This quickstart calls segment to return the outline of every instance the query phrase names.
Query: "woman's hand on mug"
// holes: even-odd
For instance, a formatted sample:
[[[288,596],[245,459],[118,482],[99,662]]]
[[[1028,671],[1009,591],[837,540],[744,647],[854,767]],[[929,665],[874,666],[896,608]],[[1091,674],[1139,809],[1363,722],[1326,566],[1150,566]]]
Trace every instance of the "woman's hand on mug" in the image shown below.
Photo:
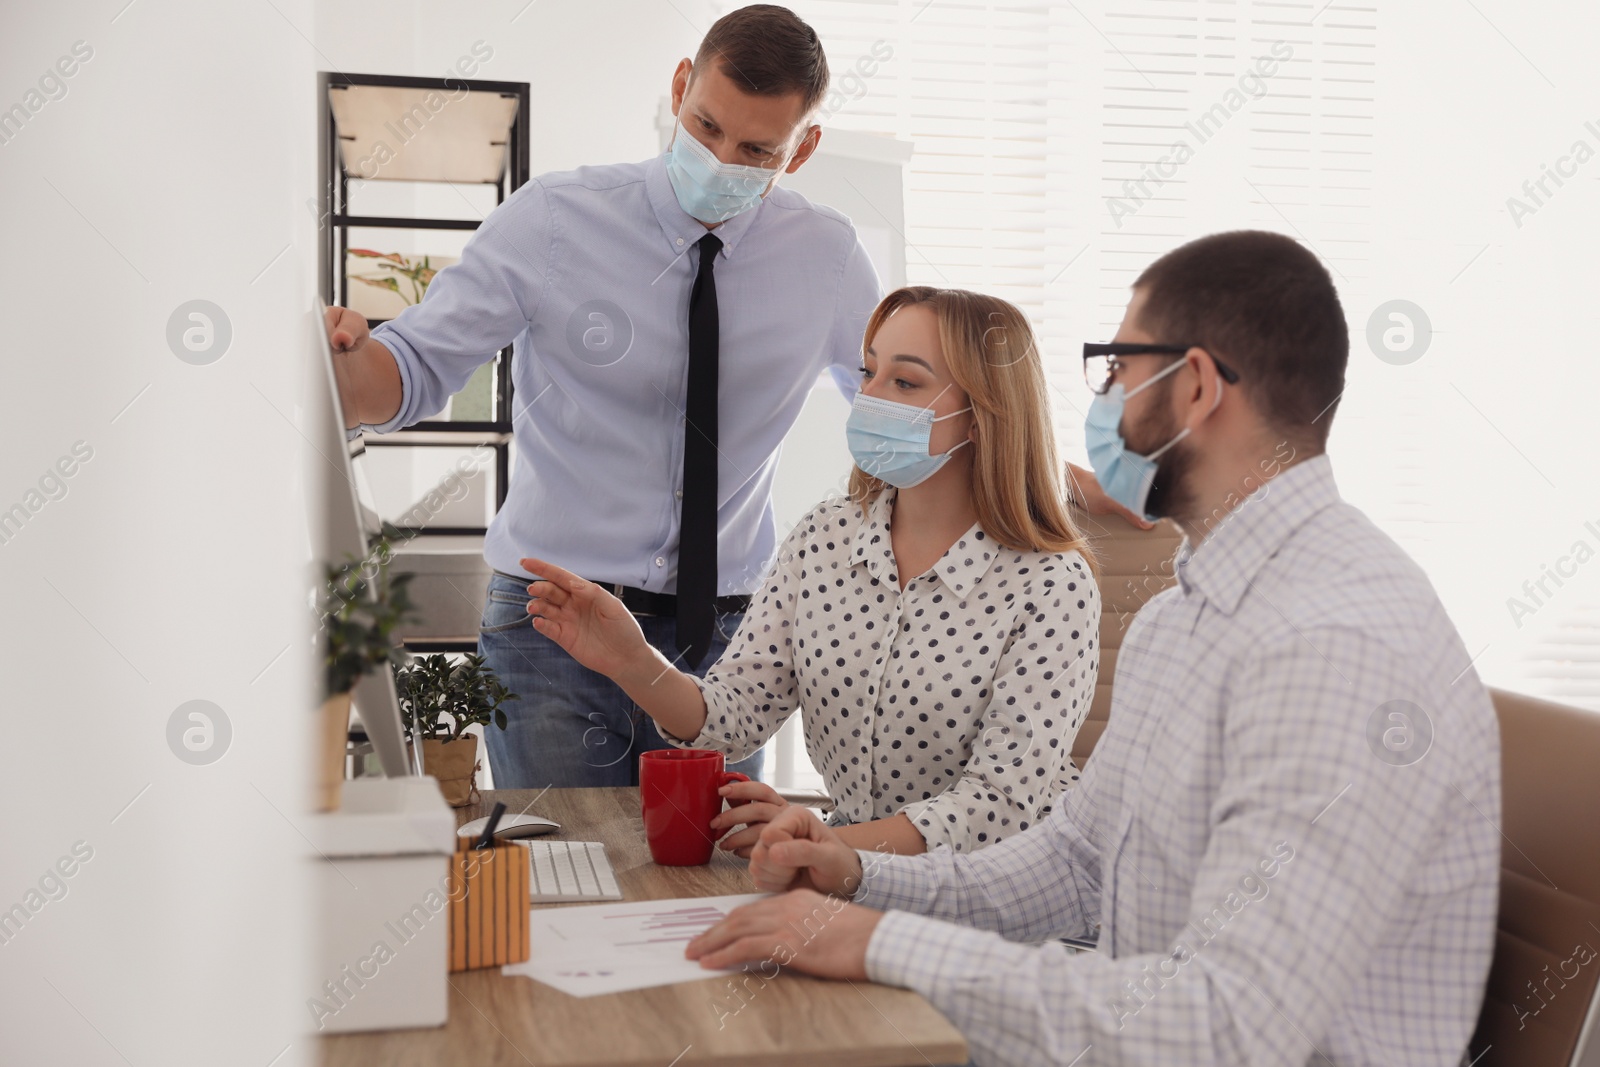
[[[532,557],[520,560],[521,567],[542,577],[528,585],[530,601],[527,607],[537,632],[551,639],[585,667],[612,678],[653,655],[635,618],[617,598],[604,588],[555,565]]]
[[[771,787],[759,782],[731,782],[719,788],[719,792],[731,806],[714,818],[710,825],[713,831],[730,830],[735,827],[745,827],[722,837],[718,847],[724,851],[730,851],[740,858],[749,859],[764,827],[790,805]]]
[[[808,888],[848,898],[859,888],[863,876],[862,865],[856,850],[847,844],[812,811],[802,805],[789,805],[764,826],[750,856],[750,872],[757,889],[768,892],[779,892],[793,888]]]

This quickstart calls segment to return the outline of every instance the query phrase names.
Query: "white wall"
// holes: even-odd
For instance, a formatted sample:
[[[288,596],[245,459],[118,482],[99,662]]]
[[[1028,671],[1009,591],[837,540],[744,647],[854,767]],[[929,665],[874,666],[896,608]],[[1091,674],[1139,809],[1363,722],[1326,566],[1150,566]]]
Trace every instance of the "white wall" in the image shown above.
[[[0,781],[0,1064],[308,1064],[303,973],[302,815],[311,715],[305,519],[292,461],[299,439],[291,424],[308,340],[314,279],[313,222],[302,201],[313,185],[314,71],[309,0],[238,6],[189,1],[114,3],[7,6],[0,50],[0,110],[19,102],[77,41],[89,55],[0,149],[0,292],[4,292],[4,448],[0,450],[0,511],[20,504],[27,519],[0,539],[0,636],[7,745]],[[168,344],[169,317],[196,298],[215,303],[231,326],[231,344],[209,365],[183,361]],[[193,700],[211,701],[211,731],[182,744],[183,729],[204,725],[178,710]]]

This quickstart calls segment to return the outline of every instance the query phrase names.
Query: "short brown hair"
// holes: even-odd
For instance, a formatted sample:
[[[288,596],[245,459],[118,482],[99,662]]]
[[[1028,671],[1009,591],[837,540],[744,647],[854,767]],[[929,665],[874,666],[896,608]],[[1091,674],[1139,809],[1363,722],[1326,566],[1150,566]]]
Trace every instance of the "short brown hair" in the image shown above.
[[[1307,451],[1322,451],[1337,401],[1343,392],[1349,347],[1347,323],[1331,276],[1314,254],[1292,238],[1264,231],[1232,231],[1199,238],[1163,255],[1139,276],[1133,287],[1145,293],[1138,324],[1160,343],[1199,345],[1238,372],[1242,390],[1270,427]]]
[[[886,320],[904,307],[924,306],[936,315],[944,358],[954,383],[967,395],[978,434],[973,446],[972,502],[982,531],[1000,545],[1018,551],[1079,552],[1092,561],[1090,548],[1064,504],[1063,466],[1058,461],[1051,421],[1049,392],[1035,336],[1024,313],[1004,299],[963,290],[908,285],[889,293],[871,314],[862,344],[863,355]],[[863,507],[885,489],[887,484],[855,466],[848,481],[851,499]]]
[[[809,114],[818,106],[827,91],[830,75],[821,42],[813,29],[786,7],[760,3],[734,10],[716,21],[705,36],[693,61],[697,69],[718,56],[722,73],[747,93],[763,96],[781,96],[796,92],[802,97],[804,113]]]

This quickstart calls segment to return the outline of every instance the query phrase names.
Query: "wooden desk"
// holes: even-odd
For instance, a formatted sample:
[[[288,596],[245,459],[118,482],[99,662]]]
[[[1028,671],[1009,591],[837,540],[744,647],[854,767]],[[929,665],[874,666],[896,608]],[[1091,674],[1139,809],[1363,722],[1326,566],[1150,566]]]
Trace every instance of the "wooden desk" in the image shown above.
[[[452,974],[448,1023],[446,1027],[323,1037],[321,1045],[325,1067],[500,1067],[688,1067],[701,1064],[826,1065],[830,1067],[883,1067],[961,1064],[967,1060],[966,1044],[958,1031],[918,994],[871,983],[828,982],[786,972],[768,981],[755,974],[720,975],[698,982],[578,999],[525,977],[502,977],[497,968]],[[480,805],[458,810],[458,823],[487,814],[495,801],[561,822],[565,839],[603,841],[627,901],[751,892],[745,862],[718,851],[706,867],[657,867],[649,858],[635,788],[486,792]]]

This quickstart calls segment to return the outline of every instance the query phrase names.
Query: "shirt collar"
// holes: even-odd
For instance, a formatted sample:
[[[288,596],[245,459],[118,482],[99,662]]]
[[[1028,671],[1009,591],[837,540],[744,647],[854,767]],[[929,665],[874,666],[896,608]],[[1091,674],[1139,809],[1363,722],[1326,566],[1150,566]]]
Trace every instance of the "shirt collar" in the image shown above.
[[[1320,511],[1341,501],[1328,457],[1324,453],[1285,469],[1237,505],[1196,547],[1185,537],[1175,559],[1175,570],[1184,595],[1197,592],[1224,613],[1231,615],[1263,566],[1299,528]]]
[[[678,201],[667,172],[667,154],[663,153],[645,164],[646,186],[649,199],[669,248],[675,257],[686,252],[708,233],[715,234],[722,242],[721,255],[731,257],[743,235],[748,231],[765,204],[765,198],[754,207],[710,230],[683,210]]]
[[[993,549],[994,543],[975,522],[946,552],[934,568],[937,578],[962,601],[987,571],[996,554]]]
[[[897,568],[890,539],[889,522],[895,490],[887,487],[867,504],[853,539],[851,557],[852,565],[864,565],[872,577],[892,588],[898,588]]]
[[[880,582],[899,589],[897,568],[891,544],[889,524],[897,491],[891,487],[885,489],[867,506],[853,541],[852,563],[866,566],[869,573]],[[975,522],[946,552],[932,569],[935,576],[960,599],[964,599],[987,571],[995,557],[994,543]]]

